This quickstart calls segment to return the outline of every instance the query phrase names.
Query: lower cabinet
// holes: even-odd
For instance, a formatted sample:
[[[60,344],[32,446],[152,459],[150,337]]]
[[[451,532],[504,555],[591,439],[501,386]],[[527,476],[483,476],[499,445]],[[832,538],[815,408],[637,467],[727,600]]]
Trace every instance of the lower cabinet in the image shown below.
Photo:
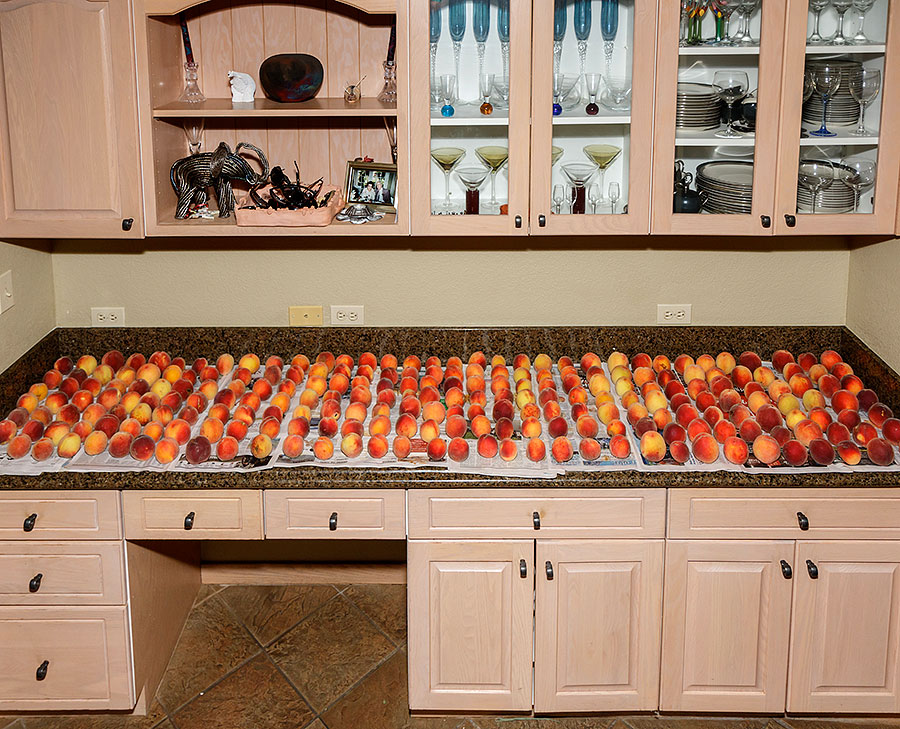
[[[411,710],[420,710],[569,712],[589,712],[656,709],[658,702],[663,540],[577,540],[421,541],[408,542],[409,685]]]

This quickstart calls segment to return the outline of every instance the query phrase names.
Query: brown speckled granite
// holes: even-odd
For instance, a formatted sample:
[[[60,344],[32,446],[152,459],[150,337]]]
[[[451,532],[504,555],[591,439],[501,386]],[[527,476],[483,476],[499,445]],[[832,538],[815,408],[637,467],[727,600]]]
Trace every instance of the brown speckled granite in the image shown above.
[[[754,350],[766,357],[780,347],[796,353],[835,348],[894,411],[900,412],[900,377],[845,327],[532,327],[524,328],[456,329],[403,328],[219,328],[59,329],[52,332],[0,376],[0,413],[12,407],[16,397],[41,376],[58,356],[91,353],[98,356],[112,348],[149,353],[159,348],[190,358],[199,356],[214,357],[223,352],[291,355],[300,352],[312,354],[322,350],[406,354],[468,355],[477,349],[510,357],[518,352],[579,355],[591,349],[603,355],[612,350],[674,354]],[[317,468],[275,469],[245,475],[223,474],[145,473],[122,474],[72,473],[45,474],[38,477],[0,476],[0,489],[206,489],[241,488],[260,489],[293,488],[411,488],[496,487],[522,488],[745,487],[900,487],[900,475],[888,473],[794,475],[690,472],[653,474],[630,472],[568,474],[552,480],[490,477],[426,470],[377,470]]]

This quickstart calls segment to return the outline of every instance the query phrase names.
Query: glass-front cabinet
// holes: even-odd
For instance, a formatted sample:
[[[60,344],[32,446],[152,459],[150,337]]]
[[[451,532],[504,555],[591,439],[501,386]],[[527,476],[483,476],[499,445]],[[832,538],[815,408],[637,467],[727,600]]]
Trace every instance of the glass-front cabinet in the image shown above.
[[[654,58],[657,0],[545,0],[534,6],[533,40],[531,234],[594,234],[647,233],[649,227]]]
[[[889,232],[896,213],[900,156],[898,114],[900,110],[900,25],[897,21],[899,0],[794,0],[789,4],[784,65],[782,135],[777,199],[776,230],[778,234],[875,234]]]

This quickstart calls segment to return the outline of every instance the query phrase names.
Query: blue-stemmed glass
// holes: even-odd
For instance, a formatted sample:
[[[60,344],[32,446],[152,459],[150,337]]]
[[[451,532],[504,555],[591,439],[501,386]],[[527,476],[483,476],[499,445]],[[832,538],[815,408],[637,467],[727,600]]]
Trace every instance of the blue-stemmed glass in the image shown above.
[[[490,30],[490,0],[473,0],[473,34],[475,38],[479,67],[479,78],[484,74],[484,68],[485,44]]]
[[[510,39],[510,11],[509,0],[498,0],[497,21],[498,36],[500,41],[503,66],[503,77],[508,80],[509,74],[509,63],[510,51],[509,47]]]
[[[587,49],[587,41],[590,35],[592,19],[591,16],[591,0],[575,0],[574,5],[573,25],[577,41],[577,45],[580,62],[580,70],[579,77],[581,80],[583,90],[584,88],[584,79]]]
[[[824,137],[833,137],[838,135],[827,129],[827,116],[828,104],[839,89],[842,79],[841,69],[833,65],[826,65],[816,69],[814,77],[815,89],[822,97],[823,106],[822,123],[820,129],[810,132],[809,136]]]
[[[439,106],[441,101],[439,90],[437,87],[435,74],[438,45],[441,34],[441,10],[439,0],[429,0],[430,4],[430,66],[431,96],[432,106]]]
[[[455,76],[457,85],[456,96],[458,105],[462,103],[458,86],[459,82],[459,77],[461,49],[461,43],[465,34],[466,26],[466,5],[465,0],[449,0],[449,18],[448,29],[452,40],[455,65]]]
[[[607,76],[610,76],[610,71],[614,49],[614,43],[616,38],[618,27],[619,4],[617,0],[601,0],[601,19],[600,23],[601,35],[604,42],[604,52],[606,63],[606,68]]]
[[[554,60],[554,73],[560,73],[561,54],[566,31],[567,19],[567,9],[566,0],[555,0],[554,5],[554,44],[553,48]]]

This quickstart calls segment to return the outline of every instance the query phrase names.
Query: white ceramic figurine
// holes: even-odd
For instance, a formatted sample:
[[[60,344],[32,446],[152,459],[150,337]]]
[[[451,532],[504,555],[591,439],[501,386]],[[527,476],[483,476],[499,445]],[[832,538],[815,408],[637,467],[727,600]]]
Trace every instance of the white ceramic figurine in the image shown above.
[[[231,87],[233,103],[252,103],[255,95],[256,85],[252,77],[248,74],[229,70],[228,74],[229,82]]]

